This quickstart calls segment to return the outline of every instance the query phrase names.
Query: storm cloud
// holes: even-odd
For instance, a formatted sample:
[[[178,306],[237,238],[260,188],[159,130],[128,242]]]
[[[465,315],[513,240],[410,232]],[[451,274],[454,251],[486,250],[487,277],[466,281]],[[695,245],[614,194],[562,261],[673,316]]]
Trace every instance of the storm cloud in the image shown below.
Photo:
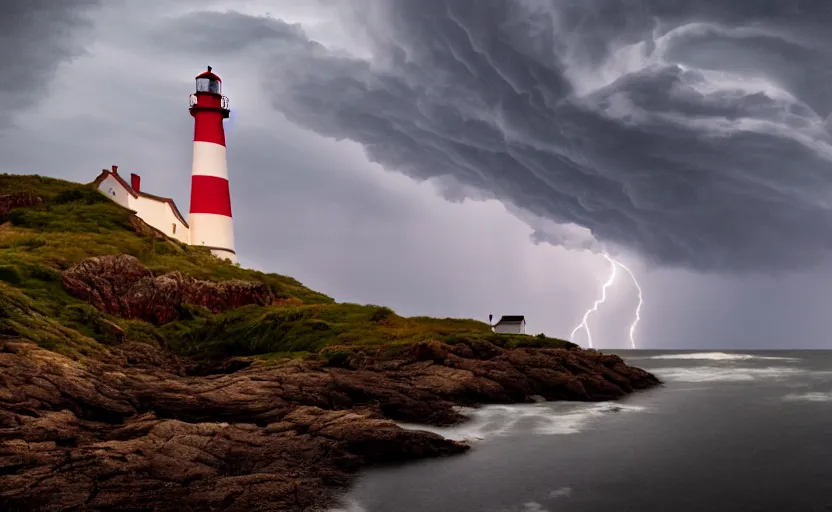
[[[83,28],[90,28],[90,24],[85,16],[89,9],[98,5],[98,0],[62,0],[58,2],[50,0],[10,0],[0,3],[0,88],[0,111],[5,114],[0,120],[0,129],[14,120],[8,115],[35,105],[52,84],[52,80],[59,64],[83,53]]]
[[[210,64],[222,75],[233,113],[226,126],[237,244],[244,265],[289,275],[340,300],[388,305],[401,314],[486,318],[488,314],[526,314],[530,331],[567,337],[610,274],[607,261],[589,253],[610,252],[634,270],[644,291],[645,305],[636,335],[639,348],[715,348],[828,347],[831,266],[808,267],[827,256],[830,136],[830,2],[514,0],[441,1],[357,0],[129,0],[0,2],[1,76],[0,166],[4,172],[44,174],[84,182],[111,164],[142,175],[147,190],[172,197],[187,211],[193,122],[186,109],[194,75]],[[605,306],[590,320],[598,347],[627,346],[637,289],[624,279],[611,288]]]
[[[455,190],[476,189],[556,225],[582,227],[599,243],[636,251],[652,264],[722,272],[774,272],[814,265],[831,255],[832,142],[826,125],[832,102],[827,86],[832,69],[832,43],[825,30],[832,18],[829,2],[704,2],[618,1],[446,0],[350,1],[338,3],[339,14],[368,48],[369,58],[334,51],[307,38],[298,26],[227,12],[217,39],[233,41],[234,33],[272,41],[266,82],[273,106],[293,122],[328,137],[361,143],[372,160],[419,180],[452,176]],[[556,229],[547,237],[537,229],[536,240],[562,240]]]

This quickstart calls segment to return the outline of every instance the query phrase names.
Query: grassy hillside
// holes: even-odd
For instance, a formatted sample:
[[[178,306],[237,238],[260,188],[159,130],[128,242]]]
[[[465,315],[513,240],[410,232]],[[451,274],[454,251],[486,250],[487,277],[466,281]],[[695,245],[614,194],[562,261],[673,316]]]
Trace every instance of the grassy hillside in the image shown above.
[[[132,214],[90,186],[36,176],[0,175],[0,194],[27,192],[44,198],[43,206],[13,209],[0,224],[0,337],[7,339],[29,339],[49,349],[77,356],[105,350],[123,330],[130,339],[162,346],[175,353],[199,357],[250,356],[268,357],[313,354],[328,346],[359,345],[402,345],[430,339],[448,341],[477,338],[487,339],[504,346],[565,346],[568,342],[544,337],[494,335],[484,322],[460,319],[404,318],[381,306],[335,303],[332,298],[308,288],[289,277],[241,268],[213,257],[206,249],[188,246],[152,233],[139,234],[131,221]],[[133,255],[157,275],[174,270],[205,280],[245,279],[266,283],[279,299],[270,307],[249,306],[215,315],[200,307],[187,307],[180,320],[160,327],[138,320],[126,320],[98,312],[87,303],[71,297],[63,288],[60,272],[87,257],[120,253]]]

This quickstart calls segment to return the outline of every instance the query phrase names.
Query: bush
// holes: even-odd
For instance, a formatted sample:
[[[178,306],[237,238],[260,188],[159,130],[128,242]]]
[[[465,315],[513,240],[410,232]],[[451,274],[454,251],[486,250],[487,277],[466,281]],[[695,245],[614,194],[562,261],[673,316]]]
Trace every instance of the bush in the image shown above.
[[[59,282],[62,278],[61,273],[57,270],[46,265],[36,263],[34,264],[27,265],[26,270],[28,277],[36,280],[48,282]]]
[[[4,281],[11,284],[18,285],[22,282],[23,278],[20,271],[16,266],[10,265],[0,265],[0,280]]]
[[[380,323],[386,320],[395,314],[393,310],[387,307],[378,307],[372,314],[369,320],[376,323]]]
[[[157,330],[152,324],[139,320],[129,320],[124,322],[126,325],[126,334],[128,339],[149,345],[165,347],[166,343],[165,339],[161,336]]]
[[[153,249],[155,253],[162,255],[173,254],[177,252],[175,248],[169,243],[165,241],[155,241]]]
[[[331,328],[327,323],[311,319],[315,312],[307,307],[269,309],[256,306],[245,306],[228,312],[188,323],[175,323],[166,325],[163,329],[165,336],[175,351],[187,355],[203,357],[246,356],[279,352],[294,352],[318,350],[326,344],[326,340],[332,336]]]
[[[89,337],[78,331],[64,326],[56,319],[47,315],[45,310],[41,310],[36,302],[25,295],[22,291],[0,283],[0,334],[6,338],[17,338],[31,341],[44,348],[68,355],[89,354],[100,350],[99,346]]]
[[[26,237],[22,237],[15,241],[14,246],[17,247],[21,247],[28,250],[36,249],[47,245],[47,241],[43,237],[37,236],[30,236]]]
[[[68,306],[63,309],[59,318],[62,324],[106,345],[112,345],[122,343],[125,338],[125,330],[115,322],[108,319],[107,316],[88,304],[74,304]]]
[[[101,203],[111,203],[110,199],[99,191],[91,187],[77,187],[65,190],[58,193],[50,203],[60,205],[71,203],[78,203],[86,205],[91,205]]]
[[[351,352],[346,350],[334,350],[330,351],[327,351],[322,355],[328,366],[342,368],[348,368]]]

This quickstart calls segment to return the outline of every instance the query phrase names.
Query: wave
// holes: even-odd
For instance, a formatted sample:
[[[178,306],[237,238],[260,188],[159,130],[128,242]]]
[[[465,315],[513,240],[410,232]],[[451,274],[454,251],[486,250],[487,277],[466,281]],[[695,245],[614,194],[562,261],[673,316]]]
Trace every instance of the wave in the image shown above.
[[[367,512],[367,509],[354,500],[349,500],[339,505],[337,508],[333,508],[327,511],[329,512]]]
[[[701,352],[697,353],[667,354],[647,357],[647,359],[658,360],[699,360],[724,361],[768,360],[793,361],[799,361],[799,358],[789,357],[766,356],[747,354],[743,354],[720,352]]]
[[[545,508],[539,502],[529,501],[531,502],[524,503],[522,508],[517,512],[549,512],[549,510]],[[515,511],[510,511],[513,512]]]
[[[653,369],[650,370],[663,380],[669,381],[693,383],[708,382],[732,382],[753,381],[761,379],[779,379],[807,373],[803,370],[790,367],[748,368],[726,367],[698,367],[692,368],[670,367]]]
[[[368,512],[367,509],[354,500],[345,500],[335,508],[330,509],[326,512]],[[549,509],[545,508],[542,504],[536,501],[527,501],[519,509],[515,508],[502,511],[504,512],[549,512]],[[572,487],[560,487],[549,492],[547,498],[550,500],[554,499],[569,498],[572,494]]]
[[[553,498],[570,497],[572,493],[571,487],[561,487],[550,492],[548,495],[549,498]]]
[[[507,405],[493,405],[475,409],[464,408],[460,411],[470,416],[471,420],[463,424],[452,427],[434,427],[403,423],[398,424],[403,428],[415,430],[424,430],[436,433],[453,440],[475,442],[491,437],[503,436],[520,430],[542,435],[565,435],[578,433],[591,421],[596,420],[610,413],[643,411],[645,407],[628,405],[614,402],[585,403],[581,404],[558,402],[548,402],[537,404]]]
[[[793,394],[787,395],[782,399],[785,401],[820,402],[832,402],[832,392],[809,392],[801,394]]]

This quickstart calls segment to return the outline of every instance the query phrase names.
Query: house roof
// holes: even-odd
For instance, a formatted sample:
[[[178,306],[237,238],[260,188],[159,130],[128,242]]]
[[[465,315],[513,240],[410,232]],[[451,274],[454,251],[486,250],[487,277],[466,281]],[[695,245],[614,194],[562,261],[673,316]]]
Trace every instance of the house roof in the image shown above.
[[[525,317],[522,315],[503,315],[498,322],[498,324],[503,323],[520,323],[525,321]]]
[[[134,191],[130,185],[117,173],[115,173],[109,170],[103,169],[101,173],[97,176],[93,182],[94,186],[98,187],[107,177],[112,176],[118,183],[122,185],[125,190],[134,197],[138,197],[138,193]]]
[[[107,169],[103,169],[99,176],[93,181],[93,185],[97,187],[108,177],[111,176],[130,194],[135,198],[142,197],[153,200],[166,203],[170,206],[174,214],[181,223],[187,228],[190,227],[178,209],[173,199],[154,195],[139,191],[140,192],[135,191],[118,173]]]

